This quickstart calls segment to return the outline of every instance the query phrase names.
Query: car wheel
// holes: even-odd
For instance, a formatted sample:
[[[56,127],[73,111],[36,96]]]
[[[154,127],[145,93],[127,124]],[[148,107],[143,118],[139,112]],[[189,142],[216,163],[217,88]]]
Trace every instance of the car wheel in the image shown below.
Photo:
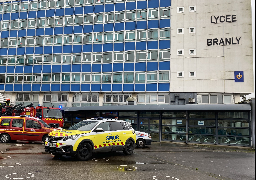
[[[125,144],[123,152],[124,154],[129,155],[133,154],[134,146],[134,142],[130,139],[128,139]]]
[[[137,145],[137,147],[142,148],[146,147],[145,146],[145,141],[142,139],[138,139],[136,143]]]
[[[78,147],[77,150],[77,152],[76,157],[80,160],[85,161],[91,158],[92,156],[92,146],[87,142],[81,142]]]
[[[7,143],[11,141],[11,138],[9,134],[1,134],[0,137],[0,141],[3,143]]]

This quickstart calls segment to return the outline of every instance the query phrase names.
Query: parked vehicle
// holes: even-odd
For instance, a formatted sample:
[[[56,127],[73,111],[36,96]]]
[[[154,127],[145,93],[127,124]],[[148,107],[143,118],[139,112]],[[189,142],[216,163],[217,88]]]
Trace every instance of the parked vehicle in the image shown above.
[[[136,135],[136,143],[137,147],[142,148],[146,146],[147,145],[151,145],[151,141],[152,141],[150,134],[145,132],[135,131]]]

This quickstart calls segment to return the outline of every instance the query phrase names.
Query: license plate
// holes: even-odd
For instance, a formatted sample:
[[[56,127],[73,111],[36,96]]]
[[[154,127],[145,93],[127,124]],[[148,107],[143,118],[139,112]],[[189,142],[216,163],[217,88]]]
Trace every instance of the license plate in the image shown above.
[[[56,143],[49,143],[49,146],[52,147],[56,147]]]

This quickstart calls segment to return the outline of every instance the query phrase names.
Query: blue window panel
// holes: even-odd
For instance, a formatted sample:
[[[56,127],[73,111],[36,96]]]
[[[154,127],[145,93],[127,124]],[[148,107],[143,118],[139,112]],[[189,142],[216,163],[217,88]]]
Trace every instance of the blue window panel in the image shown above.
[[[0,90],[4,90],[4,84],[0,84]]]
[[[146,42],[145,41],[143,42],[136,42],[136,50],[146,50]]]
[[[7,55],[7,48],[0,48],[0,55]]]
[[[24,28],[23,30],[19,30],[18,33],[18,37],[22,37],[26,36],[26,30]]]
[[[123,71],[123,63],[114,63],[113,66],[113,71],[115,72],[119,71]]]
[[[74,33],[82,33],[82,28],[84,27],[80,26],[74,26]]]
[[[123,91],[134,91],[134,85],[132,84],[123,84]]]
[[[148,42],[147,47],[149,49],[158,49],[158,41],[148,41],[147,44]]]
[[[103,44],[103,50],[104,52],[109,51],[113,51],[113,43],[106,43],[108,44]]]
[[[104,24],[104,31],[113,31],[114,26],[113,25],[115,24],[111,23],[107,23],[109,24]]]
[[[91,84],[91,91],[101,91],[101,85],[99,84]]]
[[[17,48],[17,55],[24,55],[25,53],[25,47],[21,47],[23,48]]]
[[[119,31],[124,30],[124,23],[115,23],[114,31],[115,29],[115,31]]]
[[[36,36],[44,35],[44,28],[38,28],[40,29],[36,29]]]
[[[19,31],[15,30],[11,30],[10,33],[10,37],[17,37],[18,32],[17,34],[17,32]]]
[[[102,67],[102,72],[112,72],[112,64],[103,64]]]
[[[7,66],[7,73],[14,73],[14,70],[15,66]]]
[[[148,3],[148,8],[155,8],[159,7],[159,0],[149,0]],[[165,0],[167,1],[169,0]]]
[[[51,84],[51,91],[60,91],[60,84]]]
[[[42,65],[34,65],[33,68],[33,73],[41,73],[42,71]],[[50,67],[49,67],[50,69],[52,68]]]
[[[75,8],[75,12],[76,16],[78,14],[83,14],[83,7],[77,7]]]
[[[126,51],[131,50],[135,50],[135,42],[126,42],[125,45],[125,49]]]
[[[45,35],[53,35],[53,28],[45,28]]]
[[[135,30],[136,23],[134,22],[126,22],[125,25],[125,29],[128,30]]]
[[[146,63],[142,62],[144,63],[135,63],[135,71],[146,71]]]
[[[80,91],[80,84],[71,84],[71,91]]]
[[[1,38],[5,38],[9,37],[9,31],[2,31],[1,34]]]
[[[151,20],[149,21],[148,22],[148,28],[158,28],[159,24],[159,21],[157,20]]]
[[[32,67],[34,66],[25,66],[24,69],[24,73],[32,73]]]
[[[95,13],[104,12],[104,5],[95,5],[94,12]]]
[[[171,0],[160,0],[160,7],[166,7],[171,6]]]
[[[170,48],[170,40],[160,40],[159,43],[159,48],[162,49],[166,49]]]
[[[5,91],[13,91],[13,85],[11,84],[6,84],[5,87]]]
[[[53,46],[53,53],[62,53],[62,46]]]
[[[2,14],[0,14],[0,22],[2,19]]]
[[[159,83],[158,86],[158,91],[170,91],[170,84],[168,83]]]
[[[145,84],[135,84],[135,91],[145,91]]]
[[[31,11],[29,12],[28,13],[28,18],[36,18],[36,11]]]
[[[86,45],[83,45],[83,52],[92,52],[92,45],[90,44]]]
[[[125,3],[116,3],[115,6],[115,11],[121,11],[125,10]]]
[[[147,1],[137,1],[137,9],[146,9],[147,7]]]
[[[26,54],[34,54],[34,47],[26,47]]]
[[[54,28],[54,32],[55,36],[57,34],[63,34],[63,27],[56,27]]]
[[[64,16],[64,9],[56,9],[56,11],[55,15],[58,16]]]
[[[52,65],[52,73],[57,73],[61,72],[61,65]]]
[[[44,46],[44,54],[52,54],[52,46]]]
[[[94,32],[103,32],[103,24],[95,24],[94,27]]]
[[[51,10],[46,10],[46,17],[50,17],[54,16],[55,10],[56,9],[49,9]]]
[[[114,43],[114,51],[124,51],[124,43]]]
[[[19,13],[11,13],[11,20],[14,20],[19,18]]]
[[[45,73],[51,73],[51,68],[52,70],[51,65],[43,65],[43,69],[42,72]]]
[[[0,66],[0,74],[3,73],[7,72],[6,71],[6,66]]]
[[[92,72],[101,72],[101,64],[92,64]]]
[[[63,48],[63,53],[72,53],[72,45],[64,45]]]
[[[21,92],[22,90],[22,84],[14,84],[14,91],[16,91]]]
[[[122,91],[122,84],[112,84],[112,91]]]
[[[81,91],[90,91],[90,84],[81,84]]]
[[[64,27],[64,34],[72,34],[73,32],[73,26],[67,26],[69,27]]]
[[[105,12],[109,12],[114,11],[114,4],[105,4]]]
[[[3,14],[3,20],[10,20],[10,13],[5,13],[7,14]]]
[[[28,16],[27,12],[20,12],[20,17],[18,18],[23,19],[27,19],[27,14]]]
[[[50,91],[50,84],[42,84],[41,92],[42,91]]]
[[[165,61],[167,62],[159,62],[159,70],[170,70],[170,61]]]
[[[82,64],[82,72],[91,72],[91,65],[89,64]]]
[[[74,11],[74,8],[66,8],[65,11],[65,15],[73,15]]]
[[[158,63],[156,62],[148,62],[147,65],[147,71],[153,71],[158,70]]]
[[[93,44],[93,52],[102,52],[102,44]]]
[[[31,84],[23,84],[23,91],[31,91]]]
[[[157,84],[146,84],[146,91],[157,91]]]
[[[83,32],[84,33],[89,33],[93,31],[93,26],[91,25],[84,25]]]
[[[73,64],[72,67],[72,72],[81,72],[81,65],[77,64]]]
[[[102,91],[111,91],[111,84],[102,84]]]
[[[8,53],[8,55],[16,55],[16,48],[9,48]]]
[[[137,29],[147,29],[147,21],[137,21]]]
[[[134,71],[134,63],[124,63],[124,71]]]
[[[62,65],[62,72],[71,72],[71,65]]]
[[[161,19],[160,22],[160,28],[169,27],[170,27],[170,19]]]
[[[126,5],[126,10],[132,10],[136,9],[136,2],[127,2]]]
[[[32,91],[40,91],[41,85],[39,84],[32,84]]]
[[[82,51],[82,45],[73,45],[73,53],[81,53]]]
[[[27,36],[35,36],[35,29],[27,29]]]
[[[85,6],[84,9],[84,14],[93,13],[94,7],[95,6]]]
[[[45,17],[45,10],[39,10],[41,11],[37,11],[37,16],[38,18],[43,17]]]

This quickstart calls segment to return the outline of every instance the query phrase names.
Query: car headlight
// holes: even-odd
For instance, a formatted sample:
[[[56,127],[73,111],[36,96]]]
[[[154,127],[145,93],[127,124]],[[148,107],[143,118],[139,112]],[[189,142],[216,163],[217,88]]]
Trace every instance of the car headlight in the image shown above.
[[[74,135],[72,135],[64,137],[63,141],[64,139],[64,141],[70,139],[74,140],[80,135],[78,134]]]

